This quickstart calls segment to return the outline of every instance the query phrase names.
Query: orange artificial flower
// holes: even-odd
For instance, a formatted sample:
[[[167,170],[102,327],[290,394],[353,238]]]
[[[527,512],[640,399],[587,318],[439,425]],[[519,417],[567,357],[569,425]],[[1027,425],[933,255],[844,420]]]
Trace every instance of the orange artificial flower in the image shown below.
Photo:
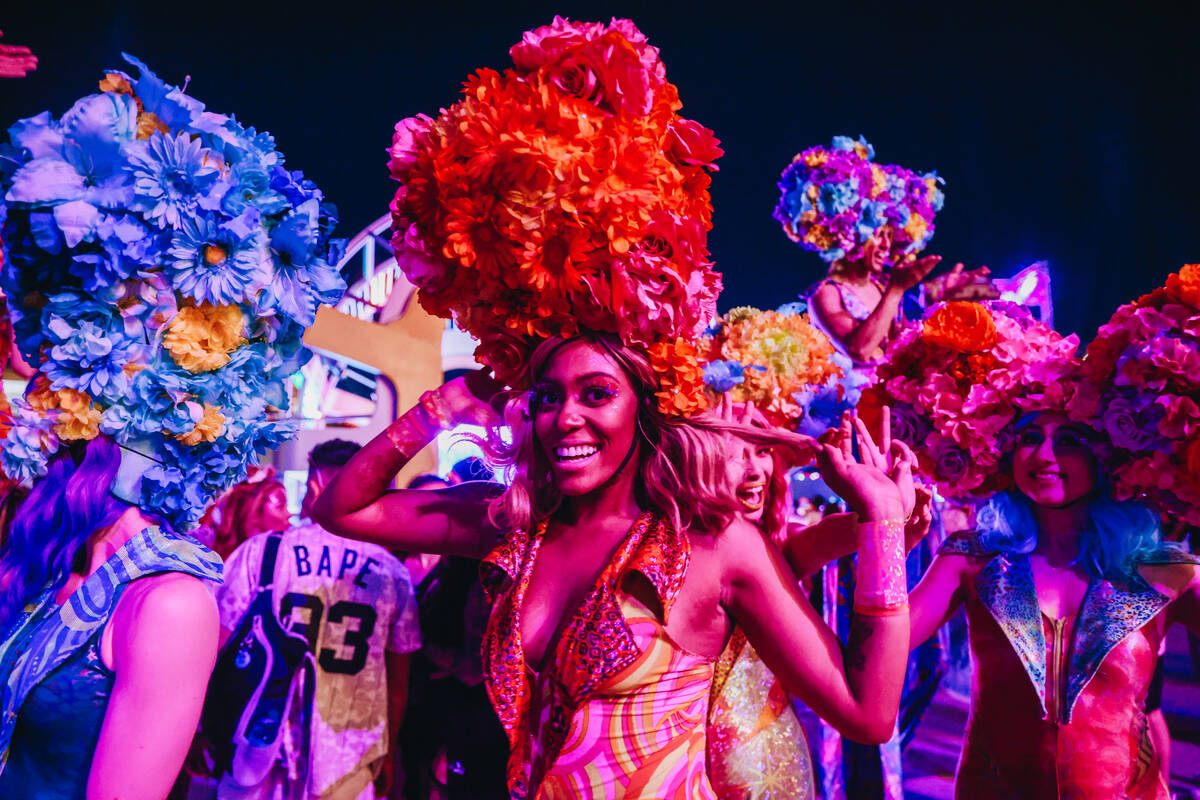
[[[193,373],[212,371],[224,366],[229,360],[229,353],[244,344],[243,331],[245,324],[243,313],[237,305],[217,306],[204,302],[197,306],[184,306],[169,324],[162,344],[181,368]]]
[[[1166,281],[1166,292],[1169,298],[1175,302],[1196,308],[1200,308],[1200,264],[1186,264],[1176,273],[1169,275]]]
[[[95,439],[99,434],[99,427],[102,415],[100,410],[95,407],[87,394],[67,388],[56,391],[58,408],[55,428],[55,432],[62,441]]]
[[[91,440],[99,436],[99,426],[101,419],[101,411],[95,407],[90,397],[85,393],[68,388],[53,390],[45,375],[39,373],[34,379],[34,389],[26,394],[26,401],[30,407],[41,415],[55,419],[55,433],[62,441],[83,440]]]
[[[987,309],[979,303],[964,301],[947,302],[923,323],[922,337],[925,342],[963,353],[986,351],[998,343],[999,337],[993,320]]]
[[[648,352],[653,369],[659,377],[660,391],[656,392],[659,412],[668,415],[680,415],[687,417],[706,410],[709,406],[704,390],[703,372],[698,351],[694,344],[683,339],[671,341],[659,341],[650,346]]]
[[[215,440],[222,434],[225,424],[225,419],[218,408],[205,403],[203,407],[203,417],[189,433],[175,436],[181,443],[188,446],[193,446],[202,442],[210,442]]]

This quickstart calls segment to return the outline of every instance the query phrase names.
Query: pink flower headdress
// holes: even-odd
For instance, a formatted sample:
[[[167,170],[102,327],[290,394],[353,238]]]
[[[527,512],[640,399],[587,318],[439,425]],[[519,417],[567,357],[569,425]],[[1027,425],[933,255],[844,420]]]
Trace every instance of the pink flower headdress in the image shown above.
[[[1088,346],[1083,363],[1084,378],[1071,414],[1109,435],[1112,449],[1105,459],[1116,500],[1143,500],[1160,512],[1193,525],[1200,524],[1200,264],[1190,264],[1168,277],[1164,286],[1134,302],[1121,306]]]
[[[1078,366],[1076,336],[1063,337],[1018,306],[1000,301],[952,302],[932,307],[921,323],[910,326],[889,347],[872,386],[865,389],[857,410],[874,426],[883,406],[891,407],[892,435],[910,445],[918,456],[921,470],[948,497],[981,497],[1008,487],[1011,477],[1002,467],[1002,458],[1011,443],[1014,424],[1027,412],[1068,407],[1072,401],[1073,375]]]

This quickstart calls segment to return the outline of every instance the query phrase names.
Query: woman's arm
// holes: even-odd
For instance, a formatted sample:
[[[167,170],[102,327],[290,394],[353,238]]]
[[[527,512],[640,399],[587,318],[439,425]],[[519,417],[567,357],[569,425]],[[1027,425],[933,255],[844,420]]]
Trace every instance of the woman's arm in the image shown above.
[[[500,421],[483,398],[491,399],[498,386],[480,375],[469,386],[465,378],[457,378],[430,394],[352,457],[320,495],[312,507],[315,520],[329,530],[348,537],[376,542],[389,548],[481,558],[493,548],[499,532],[488,518],[488,504],[500,489],[492,484],[468,483],[442,490],[390,490],[389,485],[401,468],[442,430],[460,423],[495,425]]]
[[[911,494],[912,453],[902,446],[896,448],[894,462],[886,423],[879,448],[859,419],[852,424],[858,435],[858,459],[854,455],[850,419],[844,419],[837,445],[823,443],[819,458],[822,474],[829,486],[856,511],[858,523],[855,532],[859,562],[851,633],[844,652],[835,634],[825,625],[800,592],[779,551],[747,523],[739,519],[726,534],[723,557],[726,568],[722,600],[774,674],[816,712],[848,736],[864,742],[884,742],[890,737],[898,710],[907,657],[909,628],[904,566],[904,497]]]
[[[911,645],[914,649],[936,633],[939,628],[946,623],[964,601],[966,592],[964,577],[968,571],[969,557],[955,554],[942,554],[935,557],[925,575],[910,596],[910,613]]]
[[[813,298],[812,308],[826,328],[842,345],[850,356],[857,361],[867,361],[877,354],[890,331],[892,323],[895,319],[903,297],[903,291],[894,289],[890,286],[884,290],[880,302],[865,320],[860,321],[851,316],[844,308],[839,292],[835,286],[828,282],[820,287]]]
[[[197,727],[208,682],[217,654],[218,618],[213,596],[198,578],[177,573],[138,579],[127,588],[109,624],[111,629],[111,663],[116,675],[90,772],[87,793],[88,800],[161,800],[166,797],[180,770]]]
[[[748,523],[737,522],[724,534],[723,557],[726,562],[726,594],[722,601],[773,674],[780,679],[784,687],[848,737],[866,743],[882,743],[890,738],[898,710],[908,650],[908,615],[878,616],[853,615],[850,639],[845,648],[801,593],[781,553]]]

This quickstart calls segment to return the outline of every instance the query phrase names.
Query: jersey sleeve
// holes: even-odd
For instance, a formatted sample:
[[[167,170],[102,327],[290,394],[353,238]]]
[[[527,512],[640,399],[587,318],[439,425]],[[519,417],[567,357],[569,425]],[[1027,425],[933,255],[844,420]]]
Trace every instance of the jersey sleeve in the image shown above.
[[[231,631],[235,630],[247,611],[257,591],[258,575],[261,565],[264,536],[253,536],[244,542],[226,559],[224,567],[224,580],[216,593],[221,627]]]
[[[421,648],[419,616],[410,574],[405,566],[396,558],[393,571],[395,584],[397,605],[397,613],[388,638],[387,650],[396,653],[411,653]]]

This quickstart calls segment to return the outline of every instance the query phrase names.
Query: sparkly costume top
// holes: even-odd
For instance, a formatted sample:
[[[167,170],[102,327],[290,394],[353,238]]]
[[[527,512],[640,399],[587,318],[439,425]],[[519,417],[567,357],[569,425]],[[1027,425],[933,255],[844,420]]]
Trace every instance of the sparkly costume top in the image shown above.
[[[785,689],[764,663],[738,626],[717,664],[713,683],[707,735],[709,777],[720,800],[813,800],[815,794],[814,779],[807,740]]]
[[[539,675],[527,667],[520,634],[522,606],[535,559],[545,533],[544,523],[531,535],[519,530],[508,534],[481,566],[485,587],[495,600],[482,651],[489,693],[510,740],[509,786],[513,799],[580,800],[654,797],[675,800],[716,800],[705,774],[705,725],[713,662],[683,649],[670,638],[663,627],[683,582],[690,556],[688,539],[648,513],[638,520],[557,639],[549,665]],[[663,609],[663,621],[621,588],[623,578],[632,570],[642,573],[654,589]]]
[[[1144,703],[1165,628],[1156,618],[1170,600],[1135,573],[1124,584],[1092,579],[1078,614],[1052,620],[1040,610],[1028,556],[986,551],[974,535],[956,534],[945,542],[939,552],[988,558],[966,599],[971,654],[974,665],[970,716],[956,783],[956,797],[983,800],[1017,797],[1039,800],[1074,798],[1081,800],[1167,800],[1146,730]],[[1200,563],[1193,555],[1165,549],[1139,564]]]

